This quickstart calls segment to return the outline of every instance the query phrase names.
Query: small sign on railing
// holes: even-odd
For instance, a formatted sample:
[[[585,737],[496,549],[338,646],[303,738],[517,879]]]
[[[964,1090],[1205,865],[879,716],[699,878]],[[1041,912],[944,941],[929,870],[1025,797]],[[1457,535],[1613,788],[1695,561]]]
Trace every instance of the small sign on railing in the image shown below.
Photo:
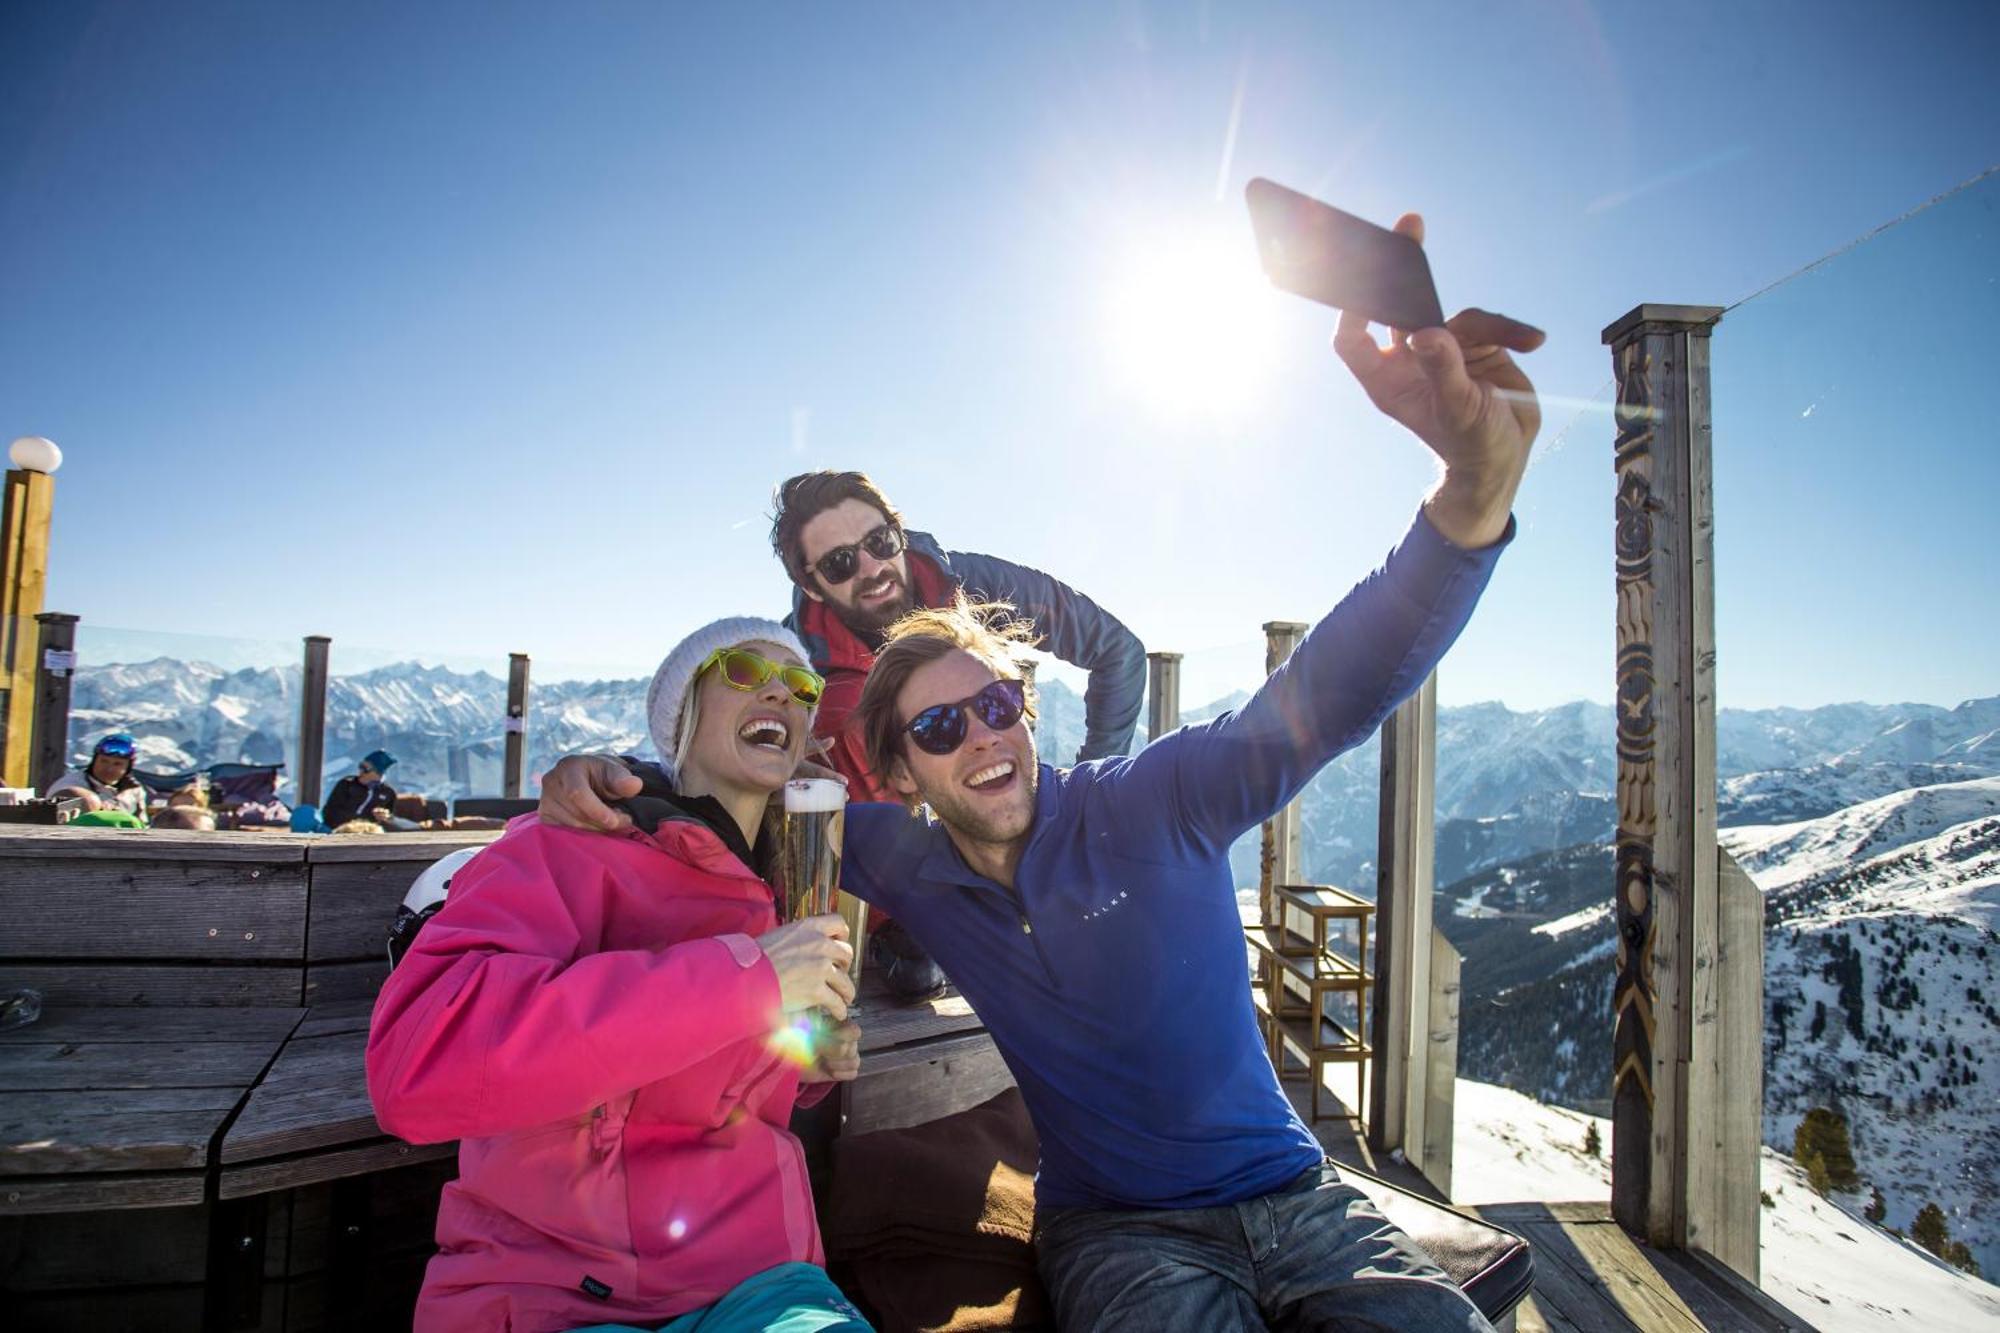
[[[525,719],[517,716],[509,716],[503,720],[503,732],[510,734],[524,734],[525,728]]]
[[[44,669],[54,676],[66,676],[75,669],[77,662],[77,655],[75,651],[50,648],[44,651]]]

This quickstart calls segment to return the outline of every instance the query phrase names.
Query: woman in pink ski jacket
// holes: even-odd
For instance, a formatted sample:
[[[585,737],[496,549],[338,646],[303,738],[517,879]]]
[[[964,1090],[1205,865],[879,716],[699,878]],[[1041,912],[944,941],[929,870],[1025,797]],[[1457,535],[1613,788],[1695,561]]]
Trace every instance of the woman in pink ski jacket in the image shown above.
[[[844,925],[832,914],[778,927],[764,869],[774,850],[758,835],[767,800],[797,769],[821,686],[795,636],[773,621],[719,620],[676,646],[657,672],[648,695],[649,725],[671,785],[655,784],[628,803],[634,826],[616,837],[555,827],[525,815],[455,875],[447,903],[416,939],[377,999],[366,1056],[370,1091],[382,1127],[415,1143],[460,1139],[458,1180],[445,1188],[415,1329],[553,1333],[585,1326],[756,1328],[806,1309],[813,1329],[866,1329],[827,1278],[800,1143],[786,1130],[802,1081],[853,1078],[857,1029],[845,1022],[802,1072],[789,1016],[817,1007],[844,1021],[851,993]]]

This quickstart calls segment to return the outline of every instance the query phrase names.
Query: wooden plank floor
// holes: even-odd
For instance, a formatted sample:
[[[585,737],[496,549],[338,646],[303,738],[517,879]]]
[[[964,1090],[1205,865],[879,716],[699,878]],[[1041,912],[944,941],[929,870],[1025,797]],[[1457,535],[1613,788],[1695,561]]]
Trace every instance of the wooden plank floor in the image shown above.
[[[1536,1279],[1533,1293],[1516,1310],[1515,1333],[1790,1333],[1814,1327],[1754,1288],[1697,1257],[1653,1250],[1634,1242],[1611,1218],[1608,1201],[1579,1203],[1510,1203],[1474,1206],[1465,1210],[1526,1237],[1535,1249]],[[1311,1128],[1330,1156],[1425,1197],[1448,1203],[1416,1171],[1400,1162],[1377,1155],[1369,1147],[1360,1123],[1330,1114],[1347,1110],[1357,1091],[1354,1070],[1330,1065],[1325,1072],[1321,1120]],[[1304,1076],[1284,1079],[1286,1093],[1303,1119],[1309,1115],[1310,1084]]]

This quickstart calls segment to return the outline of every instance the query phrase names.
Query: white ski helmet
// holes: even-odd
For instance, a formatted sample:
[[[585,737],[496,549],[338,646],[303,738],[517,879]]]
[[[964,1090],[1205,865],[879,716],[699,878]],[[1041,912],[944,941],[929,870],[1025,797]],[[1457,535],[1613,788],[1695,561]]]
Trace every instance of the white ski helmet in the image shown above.
[[[484,846],[474,846],[455,851],[432,863],[417,877],[398,910],[388,938],[388,956],[392,968],[399,963],[420,930],[444,906],[452,879]]]

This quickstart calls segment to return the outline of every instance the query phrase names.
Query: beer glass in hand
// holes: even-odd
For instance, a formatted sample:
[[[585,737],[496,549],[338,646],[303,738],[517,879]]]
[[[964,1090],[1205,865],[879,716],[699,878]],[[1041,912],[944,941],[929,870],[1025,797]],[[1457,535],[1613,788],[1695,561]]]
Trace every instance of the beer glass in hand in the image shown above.
[[[784,811],[780,866],[780,917],[785,923],[837,910],[847,924],[853,955],[848,971],[858,990],[865,944],[866,904],[838,891],[846,798],[845,784],[831,778],[807,778],[788,781],[784,790]]]

